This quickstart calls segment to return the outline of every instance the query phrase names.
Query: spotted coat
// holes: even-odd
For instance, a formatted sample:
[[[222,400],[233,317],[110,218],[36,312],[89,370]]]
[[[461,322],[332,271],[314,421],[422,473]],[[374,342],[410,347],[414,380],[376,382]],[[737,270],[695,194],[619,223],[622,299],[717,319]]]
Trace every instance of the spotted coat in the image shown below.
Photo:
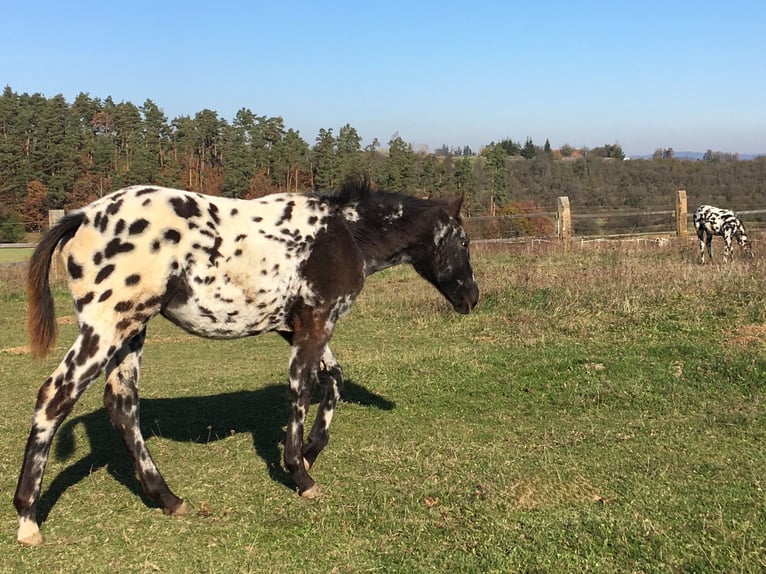
[[[138,420],[138,380],[147,322],[159,313],[190,333],[214,339],[231,339],[275,330],[291,344],[288,393],[290,406],[284,450],[284,463],[302,497],[316,497],[319,488],[307,472],[329,440],[329,428],[342,386],[342,371],[328,345],[337,321],[348,313],[368,274],[391,265],[409,263],[461,313],[470,312],[479,297],[468,254],[468,242],[459,217],[461,200],[448,204],[371,191],[366,185],[346,187],[337,197],[288,193],[247,201],[216,197],[160,187],[134,186],[116,192],[65,216],[40,242],[31,260],[28,281],[30,347],[35,356],[43,357],[55,341],[56,327],[48,276],[53,251],[60,247],[80,332],[62,361],[40,388],[14,501],[19,519],[18,541],[32,546],[42,541],[36,518],[36,509],[52,437],[79,397],[101,372],[106,372],[105,407],[128,449],[146,494],[160,502],[166,514],[185,514],[190,508],[169,489],[147,449]],[[326,389],[310,432],[304,442],[304,424],[313,388],[318,381]]]
[[[735,239],[747,256],[752,256],[751,246],[742,223],[738,216],[733,211],[702,204],[693,213],[693,223],[699,240],[701,265],[705,263],[705,250],[712,262],[712,238],[717,235],[722,237],[724,241],[724,262],[730,261],[732,257],[732,244]]]

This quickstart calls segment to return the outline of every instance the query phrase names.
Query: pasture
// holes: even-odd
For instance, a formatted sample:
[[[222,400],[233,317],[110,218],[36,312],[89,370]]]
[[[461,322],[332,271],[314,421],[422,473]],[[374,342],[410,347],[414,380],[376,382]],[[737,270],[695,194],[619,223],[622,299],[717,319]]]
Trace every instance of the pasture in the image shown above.
[[[25,261],[30,258],[34,248],[26,247],[6,247],[4,248],[0,248],[0,264],[17,263]]]
[[[127,454],[102,407],[100,382],[86,393],[55,438],[39,509],[45,545],[29,549],[15,543],[16,516],[11,503],[37,389],[74,337],[70,300],[58,289],[59,347],[43,364],[34,363],[25,351],[23,288],[15,270],[0,270],[0,491],[6,502],[0,523],[0,571],[7,572],[633,572],[762,572],[766,566],[766,283],[766,262],[756,237],[754,261],[699,266],[696,237],[683,245],[607,244],[572,248],[518,245],[501,252],[475,251],[473,262],[482,297],[473,314],[460,316],[409,268],[395,268],[372,276],[350,316],[339,323],[331,345],[349,381],[332,426],[332,438],[313,471],[325,495],[310,501],[295,495],[280,463],[286,412],[288,346],[276,335],[223,343],[192,337],[160,318],[150,323],[142,370],[141,422],[151,450],[171,488],[193,506],[191,515],[170,519],[144,497]]]

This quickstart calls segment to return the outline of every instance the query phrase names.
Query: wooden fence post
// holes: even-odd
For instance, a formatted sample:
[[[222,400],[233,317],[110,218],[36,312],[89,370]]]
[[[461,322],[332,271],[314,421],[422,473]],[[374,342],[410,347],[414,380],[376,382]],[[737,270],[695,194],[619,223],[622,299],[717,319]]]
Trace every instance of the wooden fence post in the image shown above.
[[[687,199],[685,190],[677,190],[676,195],[676,207],[675,211],[676,219],[676,233],[678,238],[683,239],[687,237]]]
[[[63,272],[63,263],[59,255],[59,250],[56,250],[51,267],[52,275],[54,280],[58,280],[65,276]],[[64,217],[65,213],[64,209],[48,210],[48,229],[54,226],[58,221]]]
[[[64,217],[65,213],[64,209],[58,209],[54,210],[48,210],[48,224],[49,228],[54,226],[58,221]]]
[[[557,217],[558,237],[563,242],[565,249],[568,249],[571,243],[572,232],[571,219],[571,213],[570,209],[569,198],[565,196],[557,197]]]

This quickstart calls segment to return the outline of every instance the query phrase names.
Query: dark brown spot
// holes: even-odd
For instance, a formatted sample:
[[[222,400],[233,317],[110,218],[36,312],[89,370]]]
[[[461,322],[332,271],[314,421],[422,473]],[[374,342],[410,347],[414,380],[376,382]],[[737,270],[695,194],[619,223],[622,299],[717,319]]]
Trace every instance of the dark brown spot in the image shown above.
[[[96,276],[95,281],[96,284],[99,284],[111,275],[115,268],[114,264],[108,264],[100,270]]]
[[[75,363],[80,366],[84,365],[87,360],[92,357],[98,352],[100,337],[95,331],[93,327],[89,325],[85,325],[80,329],[81,345],[75,359]]]
[[[187,219],[193,217],[198,217],[202,215],[197,202],[194,198],[188,196],[172,197],[170,200],[171,205],[178,216]]]
[[[98,302],[102,302],[106,300],[111,297],[113,293],[112,289],[108,289],[102,293],[98,298]]]
[[[211,310],[205,307],[201,306],[199,308],[201,316],[206,318],[208,319],[213,323],[218,323],[218,319],[217,318]]]
[[[118,200],[114,201],[108,206],[106,210],[106,214],[111,215],[118,213],[120,209],[123,202],[122,198]]]
[[[136,235],[140,234],[145,231],[149,224],[148,220],[141,218],[131,223],[128,229],[128,235]]]
[[[111,258],[119,253],[123,253],[131,251],[135,248],[134,244],[127,242],[123,242],[118,238],[113,238],[107,245],[104,251],[105,258]]]
[[[292,200],[287,203],[283,212],[279,219],[276,223],[276,225],[280,225],[285,222],[291,220],[292,214],[293,209],[296,203]]]
[[[94,292],[89,292],[84,296],[76,300],[75,305],[78,312],[81,312],[86,305],[93,301],[95,295]]]
[[[146,300],[144,303],[145,308],[153,308],[161,304],[161,297],[159,296],[153,296]]]
[[[114,310],[117,312],[122,313],[128,311],[132,308],[133,308],[133,302],[131,301],[123,301],[118,303],[114,306]]]
[[[125,280],[125,282],[126,286],[130,286],[138,284],[140,282],[141,278],[140,274],[130,274]]]
[[[181,236],[180,232],[175,229],[169,229],[164,232],[164,239],[171,242],[175,243],[179,243]]]
[[[172,276],[168,281],[165,296],[166,307],[182,306],[187,303],[192,293],[192,290],[186,278],[182,276]]]
[[[69,274],[72,279],[78,279],[82,278],[83,274],[83,267],[75,262],[74,258],[70,255],[67,261],[67,269]]]
[[[67,412],[71,404],[68,398],[69,394],[69,390],[74,385],[71,382],[66,384],[62,384],[58,389],[53,398],[46,407],[46,416],[49,420],[53,420],[57,418],[61,415]],[[45,385],[40,389],[40,394],[42,394],[47,385]],[[38,403],[42,403],[41,398],[38,398]]]
[[[211,218],[216,225],[220,223],[220,219],[218,215],[219,210],[217,205],[211,203],[208,207],[208,212]]]

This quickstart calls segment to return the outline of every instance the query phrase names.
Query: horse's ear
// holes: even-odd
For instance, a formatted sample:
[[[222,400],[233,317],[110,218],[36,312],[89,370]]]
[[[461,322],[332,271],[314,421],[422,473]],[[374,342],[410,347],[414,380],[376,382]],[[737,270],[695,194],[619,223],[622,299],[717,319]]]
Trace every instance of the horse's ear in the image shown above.
[[[456,219],[460,219],[460,214],[464,198],[464,194],[462,194],[454,200],[448,207],[448,211],[451,216]]]

